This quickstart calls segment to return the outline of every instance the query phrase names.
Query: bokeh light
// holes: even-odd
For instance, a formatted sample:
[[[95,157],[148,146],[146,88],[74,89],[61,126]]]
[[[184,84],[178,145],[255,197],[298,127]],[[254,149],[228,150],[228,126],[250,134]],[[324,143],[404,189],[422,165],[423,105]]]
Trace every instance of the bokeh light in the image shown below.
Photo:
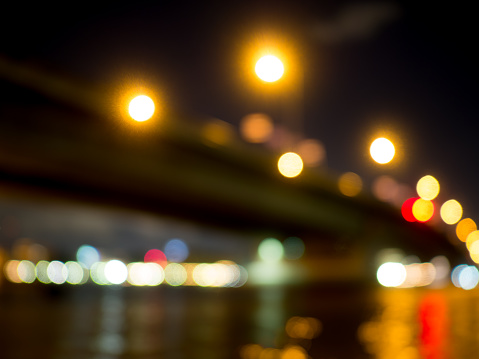
[[[380,164],[385,164],[390,162],[394,158],[395,152],[395,148],[392,142],[385,138],[381,137],[374,140],[370,147],[370,154],[374,161]]]
[[[266,262],[279,262],[282,258],[284,253],[284,249],[282,243],[278,240],[274,238],[267,238],[260,243],[258,247],[258,254],[261,259]]]
[[[382,175],[375,179],[373,183],[372,190],[373,194],[380,200],[386,202],[392,202],[396,198],[399,191],[399,186],[396,180],[391,177],[386,175]]]
[[[280,359],[307,359],[311,357],[309,356],[304,348],[298,345],[287,345],[282,351],[280,355]]]
[[[475,230],[468,234],[468,235],[466,238],[466,245],[469,250],[470,250],[471,245],[475,242],[479,240],[479,231],[477,230]]]
[[[377,279],[379,283],[383,286],[388,287],[395,287],[399,286],[405,282],[407,273],[404,265],[400,263],[388,262],[383,264],[378,268],[377,273]]]
[[[128,276],[128,272],[127,267],[122,261],[118,260],[111,260],[106,263],[104,270],[104,273],[106,278],[109,283],[114,284],[121,284],[125,282]]]
[[[420,197],[425,200],[432,200],[437,197],[438,193],[439,195],[440,187],[439,182],[432,176],[428,175],[423,177],[417,182],[416,189],[419,196]]]
[[[475,263],[479,263],[479,241],[477,240],[472,243],[471,244],[468,249],[469,249],[469,253],[471,258]]]
[[[42,260],[37,263],[35,268],[36,274],[37,279],[42,283],[47,284],[51,283],[51,281],[48,275],[47,271],[49,263],[48,261]]]
[[[415,219],[420,222],[424,222],[428,221],[433,217],[434,213],[434,206],[432,202],[431,201],[420,198],[414,202],[414,203],[412,207],[412,212]]]
[[[186,260],[189,254],[189,250],[187,244],[183,240],[179,239],[170,239],[166,244],[164,248],[164,252],[166,256],[168,261],[173,262],[182,262]]]
[[[140,95],[131,100],[129,106],[128,110],[130,115],[135,121],[139,122],[143,122],[151,118],[155,111],[155,105],[152,99],[145,95]]]
[[[280,157],[278,161],[278,169],[281,174],[286,177],[291,178],[298,176],[302,172],[303,168],[303,162],[300,156],[293,152],[287,152]]]
[[[240,350],[240,357],[243,359],[259,359],[263,349],[259,344],[248,344],[243,346],[242,346]]]
[[[305,165],[310,166],[314,166],[322,164],[326,158],[326,151],[323,144],[319,141],[315,139],[304,139],[299,142],[296,147],[296,152],[302,159]]]
[[[62,284],[66,282],[68,275],[68,270],[64,263],[60,261],[54,261],[50,262],[47,268],[47,274],[51,282],[55,284]]]
[[[401,212],[404,219],[409,222],[417,222],[416,218],[413,214],[413,207],[414,203],[419,199],[417,198],[410,198],[405,201],[404,202],[401,208]]]
[[[272,121],[270,117],[264,114],[260,113],[255,113],[246,116],[241,120],[240,125],[240,132],[243,138],[247,141],[254,143],[263,143],[270,139],[273,133],[274,126]]]
[[[283,76],[284,70],[284,66],[280,59],[273,55],[267,55],[260,58],[257,62],[255,66],[255,71],[258,77],[262,80],[266,82],[274,82],[278,80]]]
[[[470,290],[475,288],[478,285],[479,281],[479,273],[478,269],[474,266],[466,266],[468,267],[462,269],[459,274],[458,279],[458,280],[460,287],[466,290]]]
[[[156,263],[160,265],[164,268],[167,264],[167,258],[164,252],[158,249],[152,249],[148,250],[144,257],[144,262],[149,262]]]
[[[216,278],[216,274],[214,270],[215,269],[211,267],[211,264],[201,263],[196,266],[193,271],[193,279],[196,284],[203,287],[210,286],[212,286]]]
[[[440,215],[443,221],[447,224],[452,225],[457,223],[462,217],[463,211],[462,207],[459,202],[453,199],[446,201],[441,207],[440,211]]]
[[[18,276],[23,283],[32,283],[34,282],[36,278],[35,269],[35,265],[30,261],[26,260],[22,260],[18,265],[17,270]]]
[[[464,264],[462,264],[457,266],[452,270],[451,275],[451,280],[454,286],[460,288],[461,288],[461,285],[459,279],[460,274],[462,270],[468,267],[468,265]]]
[[[160,264],[151,262],[147,263],[135,262],[137,263],[130,263],[127,265],[128,273],[127,281],[132,285],[137,286],[154,286],[158,285],[162,283],[164,279],[164,272],[163,268]]]
[[[296,237],[289,237],[283,241],[284,254],[285,258],[292,260],[296,260],[302,257],[304,253],[305,249],[305,247],[304,243],[300,238]]]
[[[456,234],[459,239],[463,242],[466,242],[467,238],[468,235],[472,232],[476,230],[477,230],[477,226],[475,222],[470,218],[464,218],[457,223],[456,228]]]
[[[431,263],[413,263],[404,266],[406,270],[406,277],[404,281],[399,287],[407,288],[420,287],[427,286],[433,283],[436,278],[436,270],[435,266]]]
[[[105,275],[105,269],[106,263],[104,262],[96,262],[91,266],[90,271],[90,277],[93,282],[99,285],[105,285],[109,284],[109,282]]]
[[[88,245],[83,245],[78,248],[76,256],[78,262],[80,262],[85,268],[90,269],[93,264],[100,261],[100,254],[98,250],[92,246]]]
[[[16,260],[10,260],[5,263],[4,269],[4,273],[6,277],[10,282],[17,283],[21,283],[22,281],[18,273],[18,268],[20,261]]]
[[[361,192],[363,184],[360,176],[352,172],[348,172],[343,174],[339,177],[338,184],[339,189],[342,194],[349,197],[353,197],[357,195]]]
[[[287,322],[285,326],[285,330],[288,336],[292,338],[299,339],[307,339],[311,340],[319,335],[322,329],[322,324],[318,319],[309,317],[301,317],[295,316],[290,318]]]
[[[164,272],[165,278],[165,280],[169,285],[174,286],[179,286],[183,284],[187,279],[187,272],[185,268],[180,264],[178,263],[169,263],[165,268]]]
[[[81,266],[78,262],[69,261],[65,263],[65,265],[67,269],[67,275],[66,282],[70,284],[75,285],[83,284],[87,281],[88,277],[87,273],[85,268]]]

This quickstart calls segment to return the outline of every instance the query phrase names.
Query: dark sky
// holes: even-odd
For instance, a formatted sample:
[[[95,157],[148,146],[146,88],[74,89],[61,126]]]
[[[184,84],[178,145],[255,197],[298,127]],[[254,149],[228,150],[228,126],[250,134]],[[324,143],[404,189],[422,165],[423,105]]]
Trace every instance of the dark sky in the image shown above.
[[[290,44],[304,78],[302,99],[295,104],[300,110],[304,137],[321,139],[326,148],[329,168],[337,172],[354,171],[370,182],[378,174],[386,173],[411,186],[423,175],[432,174],[442,183],[441,200],[455,198],[465,205],[465,215],[479,220],[479,191],[476,187],[479,161],[476,132],[477,68],[478,56],[474,54],[476,31],[471,4],[455,2],[448,5],[418,6],[416,2],[329,1],[244,1],[240,3],[187,1],[133,1],[129,2],[107,1],[92,5],[82,2],[57,5],[43,3],[27,7],[20,3],[8,5],[2,11],[0,26],[1,54],[17,61],[64,73],[112,88],[123,81],[142,81],[164,92],[167,105],[188,113],[218,118],[236,125],[243,116],[251,112],[270,111],[274,119],[283,120],[281,100],[267,101],[249,92],[244,76],[247,48],[272,39]],[[369,141],[380,131],[393,131],[400,140],[401,162],[394,166],[382,167],[372,164],[368,153]]]

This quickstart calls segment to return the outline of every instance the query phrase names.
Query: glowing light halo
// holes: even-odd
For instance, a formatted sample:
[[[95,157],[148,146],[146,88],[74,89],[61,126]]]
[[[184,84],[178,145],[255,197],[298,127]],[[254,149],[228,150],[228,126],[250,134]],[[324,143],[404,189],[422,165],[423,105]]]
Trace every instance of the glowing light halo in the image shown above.
[[[470,218],[464,218],[458,222],[456,226],[456,234],[459,239],[463,242],[466,242],[467,238],[468,235],[472,232],[477,230],[477,226],[475,222]]]
[[[388,287],[395,287],[399,286],[405,282],[407,273],[404,265],[400,263],[392,262],[386,262],[379,267],[377,271],[377,279],[379,283],[383,286]]]
[[[278,161],[278,169],[281,174],[286,177],[291,178],[298,176],[302,172],[303,168],[303,162],[300,156],[293,152],[287,152],[280,157]]]
[[[383,137],[375,139],[372,143],[370,147],[370,154],[374,161],[380,164],[385,164],[390,162],[394,158],[395,154],[395,147],[391,141]]]
[[[462,218],[463,212],[462,206],[461,206],[459,202],[453,199],[447,201],[441,206],[440,213],[442,220],[447,224],[452,225],[457,223]]]
[[[155,105],[152,99],[145,95],[139,95],[130,101],[128,110],[130,115],[134,120],[138,122],[142,122],[146,121],[152,117],[155,111]]]
[[[421,222],[425,222],[430,220],[433,216],[435,211],[434,206],[434,205],[431,201],[423,199],[424,198],[419,198],[413,203],[412,208],[412,212],[417,221]]]
[[[418,194],[422,199],[427,200],[432,200],[437,197],[440,191],[440,187],[439,183],[436,178],[430,175],[426,175],[420,179],[417,183],[416,189]]]
[[[278,80],[283,76],[284,72],[284,66],[280,59],[273,55],[267,55],[260,58],[257,62],[255,66],[255,72],[258,77],[262,80],[266,82],[274,82]]]

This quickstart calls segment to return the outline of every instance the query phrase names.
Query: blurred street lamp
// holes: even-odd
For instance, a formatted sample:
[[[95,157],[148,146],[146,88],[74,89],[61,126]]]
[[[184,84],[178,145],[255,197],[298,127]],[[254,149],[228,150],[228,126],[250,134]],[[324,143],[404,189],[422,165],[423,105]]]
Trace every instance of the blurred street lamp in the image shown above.
[[[287,152],[280,157],[278,161],[278,169],[282,175],[286,177],[291,178],[298,176],[302,172],[303,166],[303,162],[301,158],[298,154],[291,152]]]
[[[280,59],[275,56],[271,55],[267,55],[260,58],[257,62],[255,67],[255,71],[258,77],[262,80],[266,82],[274,82],[278,80],[283,76],[284,72],[284,66]]]
[[[135,121],[142,122],[146,121],[152,117],[155,111],[155,105],[152,99],[145,95],[140,95],[131,100],[129,106],[128,110],[130,115]]]
[[[390,162],[394,158],[395,154],[395,148],[392,142],[385,138],[381,137],[374,140],[370,147],[370,153],[373,160],[380,164],[385,164]]]

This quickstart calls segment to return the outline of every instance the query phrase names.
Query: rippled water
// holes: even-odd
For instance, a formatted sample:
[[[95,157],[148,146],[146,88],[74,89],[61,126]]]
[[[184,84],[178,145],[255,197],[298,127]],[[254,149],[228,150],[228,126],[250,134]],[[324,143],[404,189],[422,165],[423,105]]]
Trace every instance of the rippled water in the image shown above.
[[[476,357],[479,347],[478,325],[479,302],[475,291],[465,291],[452,288],[440,290],[403,290],[369,289],[354,286],[332,287],[259,287],[225,288],[171,287],[137,288],[84,286],[78,287],[63,287],[48,285],[7,285],[0,286],[0,358],[215,358],[270,359],[323,358],[445,359],[449,358],[468,359]],[[285,329],[291,317],[314,318],[319,325],[314,333],[295,335]],[[291,348],[302,349],[295,352]]]

